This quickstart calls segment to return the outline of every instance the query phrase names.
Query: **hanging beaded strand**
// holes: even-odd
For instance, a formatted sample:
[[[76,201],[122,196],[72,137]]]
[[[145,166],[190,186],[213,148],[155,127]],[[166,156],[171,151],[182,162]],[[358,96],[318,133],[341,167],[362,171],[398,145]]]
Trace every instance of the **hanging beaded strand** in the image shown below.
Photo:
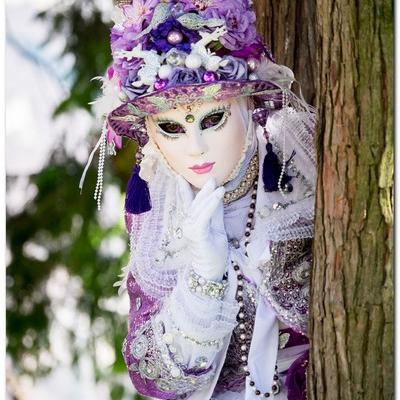
[[[278,189],[280,193],[283,197],[287,197],[282,187],[282,180],[285,172],[286,166],[286,135],[284,130],[283,134],[282,157],[282,165],[280,174],[278,182]],[[287,113],[288,99],[288,95],[286,91],[287,90],[283,90],[282,97],[282,110]],[[280,132],[282,135],[283,127],[283,122],[282,120],[281,127],[281,132]]]
[[[248,359],[249,349],[246,343],[248,336],[246,332],[246,315],[244,307],[244,300],[243,296],[244,282],[243,280],[244,276],[238,264],[232,261],[233,268],[237,275],[237,286],[236,299],[239,306],[239,310],[237,318],[239,325],[240,358],[241,366],[249,382],[249,386],[253,389],[256,396],[268,398],[279,393],[280,391],[280,385],[277,366],[276,364],[273,378],[273,382],[271,386],[271,391],[267,392],[263,392],[257,388],[254,381],[251,376],[248,366]],[[246,249],[250,241],[251,230],[255,228],[253,225],[256,205],[258,182],[258,176],[255,180],[251,197],[251,202],[249,208],[245,232],[245,243]]]
[[[99,152],[98,170],[96,186],[94,194],[94,198],[97,202],[97,207],[100,212],[101,208],[101,202],[103,186],[103,182],[104,166],[106,153],[107,141],[106,124],[103,128],[102,134]]]
[[[253,222],[256,205],[257,194],[258,182],[258,175],[257,175],[254,182],[251,197],[251,202],[249,207],[249,211],[247,217],[245,232],[245,247],[247,248],[248,244],[250,243],[249,240],[250,235],[253,228]],[[247,250],[246,252],[246,257],[247,255]]]

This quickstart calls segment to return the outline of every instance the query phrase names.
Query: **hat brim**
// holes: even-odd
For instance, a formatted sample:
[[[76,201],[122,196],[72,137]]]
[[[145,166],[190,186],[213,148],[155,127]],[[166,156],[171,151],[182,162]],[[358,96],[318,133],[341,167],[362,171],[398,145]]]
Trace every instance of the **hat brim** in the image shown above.
[[[265,101],[268,108],[276,108],[277,103],[281,103],[281,88],[273,82],[261,80],[255,80],[251,81],[247,80],[233,80],[231,81],[221,81],[191,84],[176,85],[138,97],[121,105],[110,113],[107,118],[109,126],[113,129],[116,134],[122,136],[135,140],[142,146],[146,143],[148,139],[144,121],[145,116],[164,112],[182,105],[199,102],[214,101],[219,101],[234,97],[251,96],[259,96]]]

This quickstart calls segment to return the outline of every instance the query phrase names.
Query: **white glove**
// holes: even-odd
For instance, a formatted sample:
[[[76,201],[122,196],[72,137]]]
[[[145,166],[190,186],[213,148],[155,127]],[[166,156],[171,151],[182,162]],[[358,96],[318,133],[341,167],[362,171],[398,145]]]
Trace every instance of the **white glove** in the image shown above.
[[[216,188],[216,183],[214,179],[210,179],[197,194],[193,200],[193,191],[187,181],[182,178],[179,182],[179,188],[187,213],[182,225],[182,233],[191,252],[192,258],[192,265],[195,272],[209,280],[221,280],[226,268],[228,253],[228,242],[223,219],[223,197],[226,190],[222,187]]]

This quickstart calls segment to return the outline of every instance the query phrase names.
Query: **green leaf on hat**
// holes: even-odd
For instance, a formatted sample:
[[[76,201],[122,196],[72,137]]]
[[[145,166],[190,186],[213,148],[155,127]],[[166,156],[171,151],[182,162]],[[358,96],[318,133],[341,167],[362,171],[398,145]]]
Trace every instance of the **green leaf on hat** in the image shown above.
[[[222,86],[221,84],[214,84],[206,86],[202,89],[205,96],[209,97],[213,97],[217,95],[220,90],[221,90]]]
[[[149,98],[149,101],[155,105],[157,108],[158,106],[159,112],[160,112],[168,110],[170,107],[167,100],[165,98],[156,96],[154,96]]]
[[[253,87],[243,86],[241,89],[241,93],[246,96],[251,95],[254,91]]]
[[[143,117],[147,115],[148,114],[140,110],[135,106],[132,104],[128,104],[127,107],[131,114],[132,114],[139,117]]]
[[[199,30],[205,26],[210,27],[216,27],[220,26],[224,24],[224,19],[213,18],[207,19],[197,14],[193,13],[187,13],[180,16],[177,20],[186,28],[192,30]]]

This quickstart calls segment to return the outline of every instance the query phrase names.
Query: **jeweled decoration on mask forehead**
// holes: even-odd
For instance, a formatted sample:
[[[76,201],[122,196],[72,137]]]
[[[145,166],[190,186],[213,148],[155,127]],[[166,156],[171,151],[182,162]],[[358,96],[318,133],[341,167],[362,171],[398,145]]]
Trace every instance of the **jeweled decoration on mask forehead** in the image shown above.
[[[203,78],[204,82],[213,82],[217,80],[217,76],[214,72],[210,71],[206,71],[203,75]]]
[[[155,90],[161,90],[165,88],[167,84],[167,81],[163,79],[157,79],[154,84],[154,85]]]
[[[193,114],[188,114],[187,116],[186,114],[185,121],[189,123],[193,123],[195,120],[195,118]]]

